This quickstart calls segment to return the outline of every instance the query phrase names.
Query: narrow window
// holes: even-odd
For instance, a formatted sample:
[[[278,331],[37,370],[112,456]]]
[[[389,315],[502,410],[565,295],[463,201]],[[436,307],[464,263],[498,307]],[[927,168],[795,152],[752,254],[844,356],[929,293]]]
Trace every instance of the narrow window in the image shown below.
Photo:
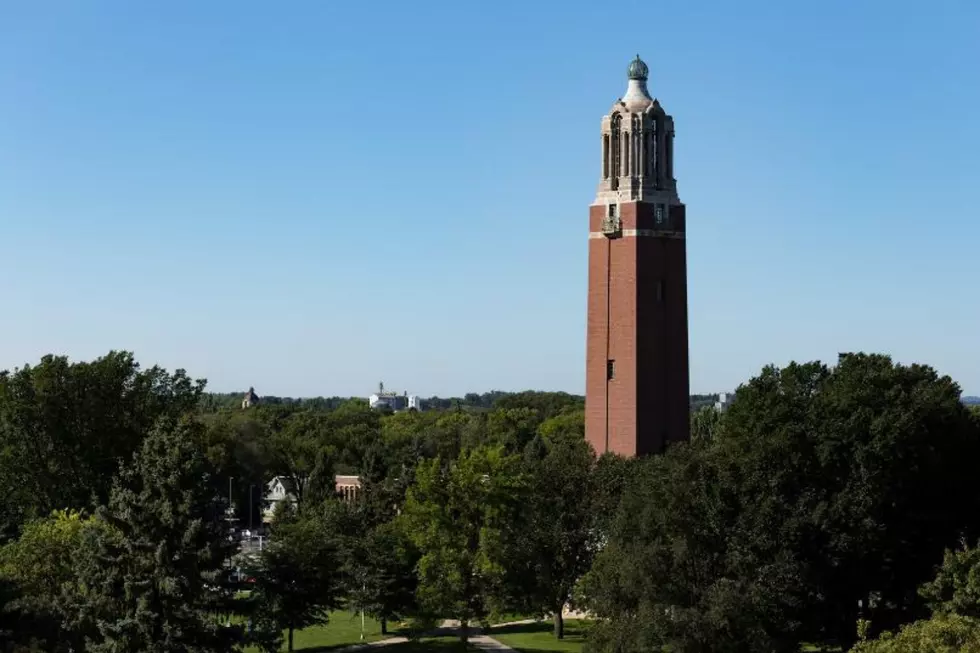
[[[623,169],[621,174],[627,177],[630,173],[630,135],[627,131],[623,136],[624,164]]]
[[[609,135],[607,134],[603,136],[603,178],[608,180],[609,174],[609,163],[610,159],[609,142]]]
[[[658,280],[656,287],[656,301],[663,301],[664,297],[664,284],[663,280]]]
[[[664,225],[664,212],[663,205],[657,204],[655,208],[655,221],[658,227]]]
[[[616,205],[614,204],[609,204],[608,207],[608,217],[612,218],[616,216]]]
[[[612,153],[611,158],[612,166],[612,189],[618,189],[618,178],[621,174],[622,166],[622,150],[621,127],[621,116],[617,114],[613,116],[611,128],[611,141]]]
[[[650,173],[654,178],[656,183],[657,176],[658,154],[658,138],[657,123],[655,119],[651,124],[650,147]]]
[[[615,361],[612,359],[607,359],[607,380],[611,380],[614,379],[615,365]]]

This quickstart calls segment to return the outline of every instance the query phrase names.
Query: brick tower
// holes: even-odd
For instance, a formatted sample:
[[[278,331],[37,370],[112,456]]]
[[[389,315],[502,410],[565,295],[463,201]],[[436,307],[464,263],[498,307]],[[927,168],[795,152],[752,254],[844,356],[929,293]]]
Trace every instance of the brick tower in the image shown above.
[[[635,456],[661,452],[668,443],[689,438],[689,394],[685,206],[680,202],[673,173],[674,121],[647,92],[648,67],[638,56],[628,67],[628,91],[602,119],[601,154],[601,177],[595,202],[590,206],[586,394],[586,436],[597,452]]]

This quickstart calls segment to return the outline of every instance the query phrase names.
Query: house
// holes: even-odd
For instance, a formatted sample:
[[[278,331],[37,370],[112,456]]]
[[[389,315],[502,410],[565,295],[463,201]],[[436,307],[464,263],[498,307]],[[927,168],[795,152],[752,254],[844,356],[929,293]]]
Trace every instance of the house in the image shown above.
[[[295,505],[297,498],[296,488],[294,480],[286,476],[275,476],[266,486],[266,491],[263,498],[264,502],[263,521],[267,523],[271,520],[277,506],[281,502],[286,501]],[[359,476],[353,475],[335,475],[335,490],[346,503],[355,500],[361,487],[361,482]]]
[[[245,395],[242,401],[242,409],[244,410],[259,403],[260,399],[254,391],[254,387],[250,387],[248,391]]]

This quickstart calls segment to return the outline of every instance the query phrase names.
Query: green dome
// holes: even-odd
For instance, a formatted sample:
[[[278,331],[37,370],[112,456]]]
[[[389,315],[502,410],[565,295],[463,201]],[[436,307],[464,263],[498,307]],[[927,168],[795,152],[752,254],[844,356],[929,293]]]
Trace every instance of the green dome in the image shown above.
[[[648,74],[649,70],[647,65],[641,60],[638,53],[636,57],[630,64],[628,70],[628,78],[631,80],[639,80],[646,81],[648,78]]]

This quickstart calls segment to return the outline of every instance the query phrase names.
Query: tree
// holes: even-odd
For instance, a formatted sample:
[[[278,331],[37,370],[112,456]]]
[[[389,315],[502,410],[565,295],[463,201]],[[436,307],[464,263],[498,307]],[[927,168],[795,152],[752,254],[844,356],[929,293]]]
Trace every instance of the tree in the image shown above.
[[[501,447],[477,449],[464,453],[445,466],[439,458],[420,462],[406,500],[403,516],[407,533],[420,552],[418,597],[423,609],[435,614],[451,615],[461,621],[461,638],[466,641],[468,624],[486,617],[503,595],[504,567],[504,541],[507,531],[518,515],[523,491],[523,480],[519,472],[519,459],[505,454]]]
[[[347,594],[351,607],[375,618],[380,622],[382,634],[386,634],[389,621],[414,613],[416,605],[415,594],[418,583],[415,569],[419,556],[414,546],[403,531],[400,522],[383,522],[364,533],[357,547],[349,550],[348,562],[346,566]]]
[[[44,519],[33,520],[26,524],[19,539],[0,548],[0,578],[9,583],[13,592],[2,609],[20,615],[20,633],[55,650],[68,649],[82,650],[86,633],[82,629],[68,627],[77,621],[70,608],[78,599],[78,588],[75,582],[74,570],[75,558],[86,529],[98,528],[101,523],[76,511],[60,511]],[[35,628],[24,628],[32,623]]]
[[[270,425],[268,449],[272,471],[290,480],[296,499],[297,508],[302,511],[308,493],[312,492],[322,498],[324,485],[329,486],[333,479],[333,465],[334,455],[320,436],[322,422],[319,416],[309,412],[293,412],[280,421],[274,421]],[[316,503],[315,497],[311,503]]]
[[[859,641],[852,651],[858,653],[980,653],[980,548],[964,548],[954,551],[946,550],[942,565],[935,578],[920,589],[920,593],[928,602],[934,614],[928,619],[923,619],[902,627],[899,631],[882,633],[877,639],[868,640],[863,632],[859,633]],[[866,631],[866,627],[859,623],[859,630]]]
[[[170,374],[157,366],[142,371],[130,352],[112,352],[94,361],[72,363],[65,357],[45,356],[38,364],[0,373],[0,540],[14,536],[20,524],[33,517],[44,517],[54,510],[87,508],[106,502],[112,477],[121,462],[126,463],[139,448],[146,433],[163,416],[176,417],[195,410],[205,382],[191,380],[182,369]]]
[[[261,523],[262,499],[265,484],[271,476],[267,434],[264,425],[254,417],[254,411],[236,410],[201,416],[201,421],[206,427],[202,434],[203,440],[200,445],[203,453],[214,470],[214,489],[224,495],[232,490],[231,500],[235,511],[235,517],[244,525]]]
[[[525,407],[517,407],[513,408],[498,408],[488,414],[487,421],[487,444],[503,446],[508,453],[519,453],[534,437],[541,420],[537,410]]]
[[[929,619],[920,620],[903,627],[896,633],[886,632],[876,639],[861,641],[851,649],[851,653],[980,653],[980,621],[974,618],[955,614],[935,616]]]
[[[272,542],[261,552],[256,570],[256,582],[254,586],[254,611],[280,632],[287,631],[288,651],[293,651],[293,638],[295,630],[327,621],[327,611],[339,606],[340,567],[335,535],[326,527],[322,515],[311,510],[296,519],[277,525]],[[273,651],[278,650],[279,642],[273,642]]]
[[[78,609],[81,618],[97,625],[97,633],[87,650],[98,653],[188,652],[229,651],[240,638],[240,629],[219,623],[219,617],[236,609],[225,580],[225,564],[235,549],[224,521],[225,503],[212,492],[209,467],[197,448],[201,426],[193,421],[165,419],[149,433],[132,463],[123,467],[113,484],[108,505],[97,510],[97,518],[106,526],[84,532],[75,574],[82,593]]]
[[[919,593],[927,602],[934,614],[955,614],[980,619],[980,546],[964,547],[957,550],[947,550],[944,555],[943,563],[933,580],[923,585]]]
[[[563,611],[579,578],[589,570],[598,542],[592,514],[594,452],[582,436],[582,413],[576,412],[569,418],[564,416],[553,418],[542,424],[540,431],[550,435],[537,438],[541,446],[528,446],[524,460],[525,470],[530,486],[528,508],[523,535],[512,540],[518,547],[517,557],[528,565],[511,566],[516,575],[534,581],[529,593],[532,607],[542,614],[553,613],[555,637],[564,638]]]
[[[806,609],[799,615],[811,640],[835,640],[847,646],[853,641],[859,600],[876,628],[890,629],[924,614],[925,606],[915,590],[932,577],[934,561],[963,537],[973,541],[979,534],[980,489],[975,482],[973,464],[980,454],[980,432],[960,401],[960,390],[952,380],[923,365],[897,365],[884,355],[846,354],[833,369],[818,363],[792,364],[782,369],[769,367],[737,391],[737,399],[728,410],[715,449],[725,469],[724,478],[733,496],[738,497],[738,519],[733,530],[752,541],[782,540],[805,565]]]
[[[629,483],[608,531],[607,541],[583,587],[589,604],[603,620],[591,639],[595,650],[640,651],[668,645],[679,651],[794,651],[802,639],[850,645],[855,639],[859,600],[874,629],[891,629],[924,613],[925,605],[915,590],[932,576],[933,561],[962,537],[976,538],[979,494],[972,467],[980,452],[980,432],[960,402],[958,386],[928,367],[895,365],[887,356],[843,355],[834,369],[815,362],[768,368],[738,389],[737,398],[712,437],[669,448],[665,456],[634,464],[637,480]]]
[[[699,409],[692,414],[691,425],[691,440],[711,440],[717,431],[722,418],[723,413],[711,406],[706,406]]]
[[[583,583],[582,591],[587,606],[599,619],[588,641],[591,651],[626,653],[667,650],[683,653],[712,652],[767,653],[798,650],[793,617],[799,577],[796,562],[776,543],[750,541],[733,544],[733,505],[725,493],[719,468],[703,449],[682,444],[671,446],[663,456],[642,459],[631,464],[632,476],[623,493],[614,520],[609,524],[607,541]]]

